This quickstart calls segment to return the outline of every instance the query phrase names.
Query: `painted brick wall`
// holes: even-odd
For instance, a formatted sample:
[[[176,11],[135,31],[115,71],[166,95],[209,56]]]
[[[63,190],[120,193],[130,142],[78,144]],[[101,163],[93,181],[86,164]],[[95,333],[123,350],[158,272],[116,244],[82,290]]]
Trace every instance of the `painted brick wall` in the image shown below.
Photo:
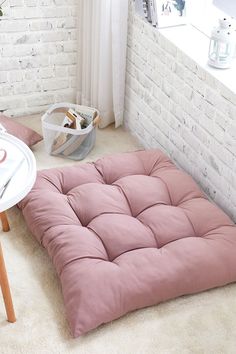
[[[77,54],[77,26],[76,22],[77,10],[77,0],[8,0],[4,5],[5,16],[0,22],[0,111],[1,111],[13,116],[42,112],[50,104],[54,102],[75,100],[75,81]]]
[[[139,140],[147,148],[161,148],[181,167],[193,176],[207,194],[229,214],[236,222],[236,95],[224,87],[205,71],[167,40],[155,29],[136,15],[131,5],[129,20],[125,111],[125,125]]]

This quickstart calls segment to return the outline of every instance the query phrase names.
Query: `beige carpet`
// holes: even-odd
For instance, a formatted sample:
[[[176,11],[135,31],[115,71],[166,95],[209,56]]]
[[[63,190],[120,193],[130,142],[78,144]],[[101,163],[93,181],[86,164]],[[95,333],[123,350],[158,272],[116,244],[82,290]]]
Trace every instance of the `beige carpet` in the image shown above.
[[[17,319],[16,324],[9,324],[5,319],[4,305],[0,299],[0,354],[64,354],[68,353],[89,354],[211,354],[236,354],[236,285],[231,285],[192,296],[183,297],[156,306],[131,313],[118,320],[102,326],[77,340],[71,337],[65,316],[61,291],[59,282],[51,262],[43,248],[39,245],[28,231],[20,212],[15,207],[8,211],[11,227],[10,233],[0,233],[0,238],[4,251]],[[121,129],[115,130],[112,126],[107,129],[98,131],[96,146],[86,160],[94,160],[105,154],[138,149],[138,145],[132,137]],[[39,169],[55,166],[68,165],[75,162],[49,156],[44,152],[42,142],[34,149]],[[39,121],[36,116],[29,119],[20,119],[24,122],[29,121],[28,125],[39,129]]]

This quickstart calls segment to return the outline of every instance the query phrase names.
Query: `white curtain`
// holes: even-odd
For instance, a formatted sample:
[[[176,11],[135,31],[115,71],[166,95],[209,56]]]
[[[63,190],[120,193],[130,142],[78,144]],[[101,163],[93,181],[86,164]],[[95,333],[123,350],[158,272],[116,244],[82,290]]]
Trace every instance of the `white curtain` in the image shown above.
[[[100,126],[102,128],[115,121],[116,128],[123,123],[125,80],[126,53],[127,37],[128,0],[79,0],[79,33],[78,78],[77,103],[97,108],[100,111],[102,119]]]

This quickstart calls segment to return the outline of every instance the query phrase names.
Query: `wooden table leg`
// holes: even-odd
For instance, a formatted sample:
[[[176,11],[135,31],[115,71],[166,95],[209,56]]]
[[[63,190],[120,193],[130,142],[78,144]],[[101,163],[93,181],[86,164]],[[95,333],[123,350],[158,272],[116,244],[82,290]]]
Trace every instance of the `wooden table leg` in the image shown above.
[[[16,322],[16,319],[13,306],[9,284],[4,260],[2,251],[1,244],[0,245],[0,284],[2,292],[6,310],[7,316],[8,321],[12,323]]]
[[[6,212],[0,212],[0,217],[2,225],[2,228],[4,232],[6,232],[10,230],[10,227],[8,221]]]

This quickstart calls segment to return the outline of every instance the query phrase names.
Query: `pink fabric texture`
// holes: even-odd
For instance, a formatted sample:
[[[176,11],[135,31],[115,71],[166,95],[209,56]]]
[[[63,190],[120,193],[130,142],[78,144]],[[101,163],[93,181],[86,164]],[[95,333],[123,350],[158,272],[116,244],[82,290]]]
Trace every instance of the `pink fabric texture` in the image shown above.
[[[16,121],[16,119],[6,117],[6,116],[0,114],[0,124],[6,129],[7,133],[8,133],[16,137],[21,140],[27,145],[30,147],[34,145],[43,139],[43,137],[35,131],[28,127],[23,125],[20,123]]]
[[[47,249],[60,277],[68,319],[74,336],[77,337],[102,324],[118,318],[128,312],[186,294],[191,294],[236,281],[236,227],[226,214],[208,200],[190,176],[180,170],[159,150],[126,153],[106,157],[94,163],[79,164],[72,167],[39,171],[35,186],[29,194],[20,204],[29,227],[40,243]]]

